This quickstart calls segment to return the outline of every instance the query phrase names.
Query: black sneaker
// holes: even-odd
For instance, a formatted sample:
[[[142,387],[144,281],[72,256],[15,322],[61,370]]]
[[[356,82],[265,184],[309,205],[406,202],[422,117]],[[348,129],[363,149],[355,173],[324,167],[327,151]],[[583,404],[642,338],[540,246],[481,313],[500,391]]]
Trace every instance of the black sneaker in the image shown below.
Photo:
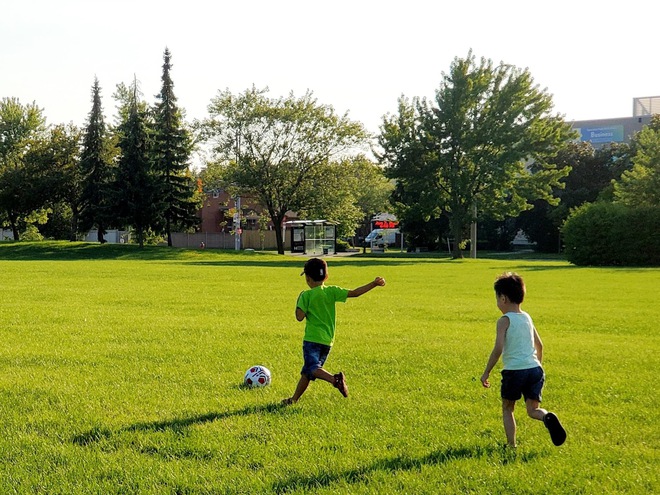
[[[556,446],[560,446],[565,442],[567,434],[556,415],[550,412],[549,412],[543,417],[543,421],[550,434],[552,442]]]
[[[348,397],[348,389],[347,385],[345,381],[345,377],[343,372],[341,372],[333,376],[335,380],[334,383],[335,388],[337,388],[344,397]]]

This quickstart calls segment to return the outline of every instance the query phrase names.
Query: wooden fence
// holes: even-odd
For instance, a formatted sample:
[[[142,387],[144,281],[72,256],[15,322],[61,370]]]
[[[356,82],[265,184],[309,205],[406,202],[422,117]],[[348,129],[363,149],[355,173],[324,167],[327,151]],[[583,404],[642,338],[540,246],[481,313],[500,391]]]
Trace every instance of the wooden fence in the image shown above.
[[[192,234],[182,233],[172,233],[172,242],[174,247],[185,248],[200,248],[203,242],[205,248],[224,249],[235,249],[235,236],[229,233],[196,233]],[[276,235],[274,231],[243,230],[241,237],[241,249],[268,250],[277,250]],[[290,251],[290,233],[287,231],[289,235],[285,235],[285,251]]]

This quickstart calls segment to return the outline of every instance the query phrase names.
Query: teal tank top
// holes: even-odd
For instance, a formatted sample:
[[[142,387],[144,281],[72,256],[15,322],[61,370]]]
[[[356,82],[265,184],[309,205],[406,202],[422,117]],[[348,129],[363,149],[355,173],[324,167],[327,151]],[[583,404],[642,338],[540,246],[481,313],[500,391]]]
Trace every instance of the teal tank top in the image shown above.
[[[534,325],[531,316],[525,312],[515,313],[509,312],[504,315],[509,318],[509,326],[506,332],[503,351],[502,355],[503,369],[508,370],[518,370],[534,368],[542,366],[538,359],[534,345]]]

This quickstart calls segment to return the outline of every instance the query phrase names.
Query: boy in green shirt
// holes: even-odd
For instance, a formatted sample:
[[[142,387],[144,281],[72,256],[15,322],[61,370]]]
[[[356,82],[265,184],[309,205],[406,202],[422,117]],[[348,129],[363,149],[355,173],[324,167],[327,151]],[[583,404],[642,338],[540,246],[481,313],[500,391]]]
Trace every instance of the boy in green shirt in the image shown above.
[[[335,302],[345,302],[347,298],[358,297],[376,287],[385,285],[385,280],[378,276],[372,282],[352,290],[345,289],[335,286],[327,286],[323,283],[328,279],[328,269],[325,261],[318,258],[312,258],[305,263],[303,273],[310,290],[302,291],[298,298],[296,308],[296,320],[301,321],[306,320],[303,348],[304,363],[299,381],[293,396],[282,401],[286,405],[296,403],[306,390],[310,382],[318,378],[333,384],[345,398],[349,395],[343,371],[334,375],[325,370],[323,366],[334,342],[335,326]]]

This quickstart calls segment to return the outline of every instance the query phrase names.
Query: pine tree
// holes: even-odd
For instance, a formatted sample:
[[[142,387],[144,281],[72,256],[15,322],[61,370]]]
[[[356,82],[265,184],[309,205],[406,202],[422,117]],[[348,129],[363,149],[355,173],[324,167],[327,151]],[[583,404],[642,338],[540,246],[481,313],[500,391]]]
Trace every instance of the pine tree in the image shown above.
[[[95,78],[92,90],[92,107],[84,134],[80,165],[83,184],[83,188],[81,196],[80,221],[79,227],[81,232],[87,232],[96,225],[98,232],[98,242],[104,243],[105,230],[110,222],[109,213],[109,190],[112,174],[112,162],[113,154],[105,124],[102,109],[99,81]]]
[[[128,96],[126,112],[118,128],[119,138],[119,147],[121,151],[114,183],[113,202],[113,207],[119,222],[134,229],[140,247],[144,246],[145,237],[148,231],[156,228],[161,220],[160,215],[163,210],[157,180],[152,164],[148,114],[145,107],[139,100],[137,85],[135,80]]]
[[[164,60],[162,78],[162,88],[154,109],[154,144],[153,148],[154,168],[159,178],[159,186],[161,198],[164,203],[164,230],[167,236],[168,246],[172,246],[172,240],[171,233],[174,228],[187,228],[196,224],[197,220],[196,212],[198,208],[195,199],[195,185],[194,178],[189,169],[189,162],[192,150],[192,140],[190,134],[183,124],[182,113],[177,105],[177,99],[174,93],[174,85],[170,76],[171,64],[171,52],[166,48],[164,54]]]

